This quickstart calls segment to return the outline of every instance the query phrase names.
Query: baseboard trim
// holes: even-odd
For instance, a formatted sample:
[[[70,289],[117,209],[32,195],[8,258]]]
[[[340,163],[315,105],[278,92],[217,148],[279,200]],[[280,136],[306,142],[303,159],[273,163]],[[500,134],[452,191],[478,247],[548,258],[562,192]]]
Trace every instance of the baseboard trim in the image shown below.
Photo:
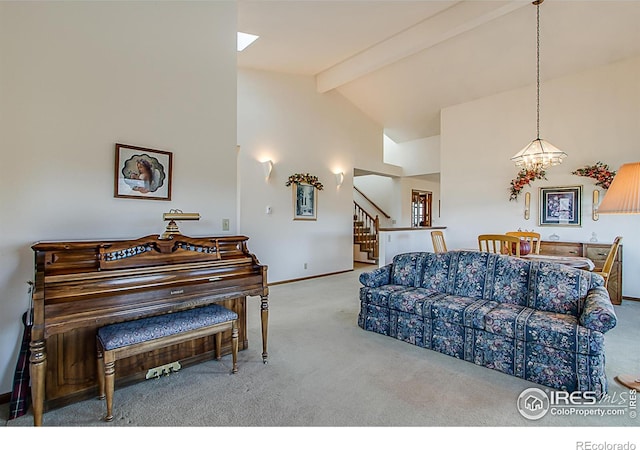
[[[269,286],[273,286],[278,285],[291,283],[295,282],[308,280],[318,278],[354,271],[354,269],[349,269],[341,271],[340,271],[312,276],[300,278],[286,280],[270,283],[268,283]]]
[[[621,298],[624,300],[636,301],[640,301],[640,298],[624,296]]]
[[[0,404],[5,404],[10,402],[11,397],[11,393],[9,392],[10,393],[0,394]]]

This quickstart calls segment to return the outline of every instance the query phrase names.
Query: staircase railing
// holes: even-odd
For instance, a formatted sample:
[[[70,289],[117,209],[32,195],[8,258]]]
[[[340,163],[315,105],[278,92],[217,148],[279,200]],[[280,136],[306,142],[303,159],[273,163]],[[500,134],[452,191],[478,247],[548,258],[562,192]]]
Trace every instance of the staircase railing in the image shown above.
[[[384,217],[388,219],[392,218],[374,202],[361,191],[358,187],[354,186],[354,190],[357,192],[366,200],[376,209],[381,212]]]
[[[378,215],[373,217],[356,202],[354,200],[354,242],[360,245],[361,250],[367,252],[372,259],[377,259],[379,255],[379,233],[380,223]]]

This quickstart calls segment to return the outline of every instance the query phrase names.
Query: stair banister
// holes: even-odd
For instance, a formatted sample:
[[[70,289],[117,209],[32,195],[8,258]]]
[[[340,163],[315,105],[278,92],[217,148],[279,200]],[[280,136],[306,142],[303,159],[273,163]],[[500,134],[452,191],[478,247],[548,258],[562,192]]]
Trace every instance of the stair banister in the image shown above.
[[[358,203],[354,201],[354,244],[359,244],[361,251],[368,253],[369,259],[377,261],[379,254],[379,238],[380,220],[378,215],[374,217],[361,207]]]

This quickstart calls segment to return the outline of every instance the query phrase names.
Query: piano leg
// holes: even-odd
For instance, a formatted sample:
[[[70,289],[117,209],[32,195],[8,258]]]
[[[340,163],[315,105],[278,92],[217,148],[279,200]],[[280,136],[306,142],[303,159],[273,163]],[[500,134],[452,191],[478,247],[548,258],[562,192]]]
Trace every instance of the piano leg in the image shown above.
[[[113,419],[113,402],[115,383],[115,361],[110,360],[108,361],[104,360],[104,375],[105,393],[107,412],[104,418],[105,422],[111,422]]]
[[[105,392],[105,380],[104,375],[105,371],[104,356],[101,345],[97,343],[97,352],[96,350],[97,358],[97,368],[98,390],[98,399],[104,400],[106,395]]]
[[[36,340],[30,342],[30,366],[31,388],[32,403],[34,419],[34,426],[42,426],[43,409],[45,390],[46,360],[45,340]]]
[[[268,355],[267,350],[267,343],[268,321],[268,296],[261,296],[261,314],[262,336],[263,351],[262,353],[263,363],[266,364]]]
[[[233,364],[232,369],[232,373],[237,373],[238,369],[237,364],[238,342],[238,338],[239,334],[238,331],[237,320],[234,320],[232,327],[232,358]],[[217,333],[217,335],[221,335],[221,333]]]

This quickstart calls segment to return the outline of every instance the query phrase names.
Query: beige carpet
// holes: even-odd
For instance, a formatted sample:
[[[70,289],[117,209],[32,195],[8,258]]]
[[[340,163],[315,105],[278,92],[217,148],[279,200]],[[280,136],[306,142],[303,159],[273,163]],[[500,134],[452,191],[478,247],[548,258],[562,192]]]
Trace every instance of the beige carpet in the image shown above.
[[[537,427],[543,426],[616,427],[637,426],[640,422],[627,416],[619,417],[546,416],[536,421],[525,419],[516,409],[516,399],[524,389],[538,385],[511,376],[361,329],[357,326],[359,273],[373,266],[361,266],[352,272],[270,287],[269,364],[263,365],[261,357],[259,298],[250,298],[248,302],[248,324],[249,348],[239,353],[239,373],[230,375],[230,356],[186,368],[168,376],[143,382],[115,390],[114,422],[103,423],[104,404],[97,399],[88,400],[44,413],[44,425],[50,427],[184,427],[240,426],[245,427],[407,427],[492,426]],[[607,370],[610,380],[610,394],[627,392],[612,379],[618,372],[640,374],[638,347],[640,340],[640,302],[626,301],[617,309],[619,325],[606,335]],[[7,423],[8,405],[1,405],[0,417],[7,426],[31,426],[31,413]]]

